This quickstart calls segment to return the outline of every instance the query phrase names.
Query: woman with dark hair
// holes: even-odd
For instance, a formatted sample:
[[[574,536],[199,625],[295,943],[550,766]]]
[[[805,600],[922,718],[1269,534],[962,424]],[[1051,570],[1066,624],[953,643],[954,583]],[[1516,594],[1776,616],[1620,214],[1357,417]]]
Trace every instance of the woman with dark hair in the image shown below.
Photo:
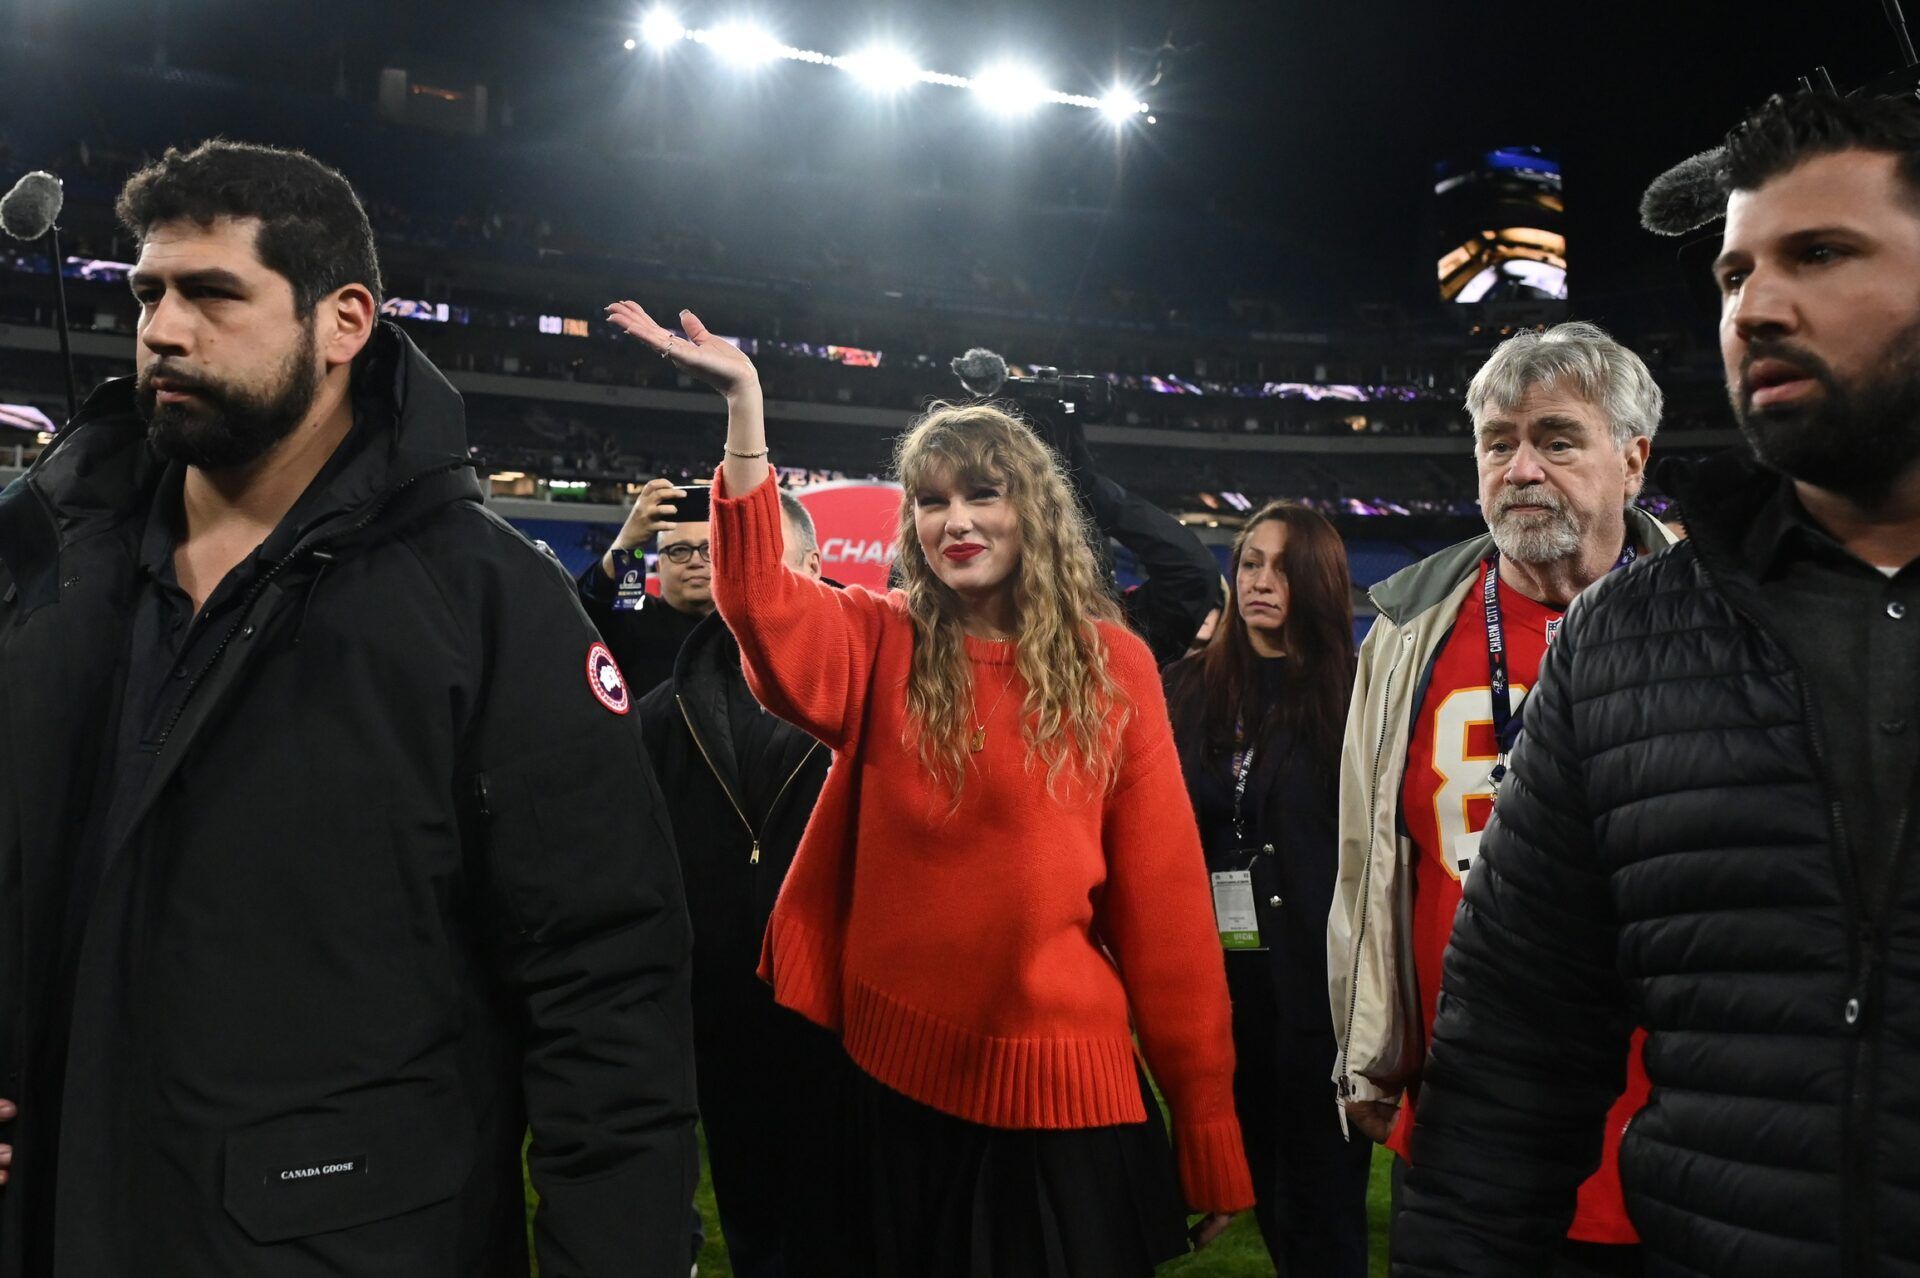
[[[1234,541],[1226,607],[1207,647],[1168,669],[1166,680],[1178,752],[1205,849],[1233,1004],[1236,1103],[1254,1179],[1259,1227],[1281,1278],[1363,1278],[1367,1271],[1366,1195],[1371,1143],[1344,1140],[1329,1079],[1336,1051],[1326,990],[1326,928],[1337,868],[1337,784],[1340,750],[1355,661],[1349,574],[1343,542],[1327,520],[1303,506],[1275,501],[1255,514]]]
[[[897,591],[832,590],[783,567],[780,505],[769,465],[758,377],[748,357],[684,312],[679,336],[627,301],[609,308],[613,322],[728,398],[728,436],[712,499],[713,593],[760,703],[829,746],[835,757],[771,917],[760,964],[777,1001],[836,1033],[856,1069],[854,1141],[868,1171],[872,1256],[849,1259],[844,1272],[920,1278],[1141,1278],[1188,1247],[1184,1205],[1203,1215],[1192,1236],[1204,1243],[1254,1198],[1233,1105],[1231,1016],[1221,955],[1210,935],[1200,842],[1186,802],[1154,660],[1100,585],[1084,527],[1054,456],[1024,423],[989,405],[937,406],[901,438],[895,459],[901,492]],[[1136,1063],[1134,1033],[1173,1114],[1172,1150]]]

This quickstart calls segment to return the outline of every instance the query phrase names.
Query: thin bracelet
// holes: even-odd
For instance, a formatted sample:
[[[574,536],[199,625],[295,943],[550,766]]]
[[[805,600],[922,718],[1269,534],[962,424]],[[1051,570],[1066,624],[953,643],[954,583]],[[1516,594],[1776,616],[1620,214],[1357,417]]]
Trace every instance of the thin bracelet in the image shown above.
[[[727,455],[743,459],[753,459],[768,456],[768,449],[764,447],[758,451],[748,452],[743,452],[735,450],[723,443],[723,450]]]

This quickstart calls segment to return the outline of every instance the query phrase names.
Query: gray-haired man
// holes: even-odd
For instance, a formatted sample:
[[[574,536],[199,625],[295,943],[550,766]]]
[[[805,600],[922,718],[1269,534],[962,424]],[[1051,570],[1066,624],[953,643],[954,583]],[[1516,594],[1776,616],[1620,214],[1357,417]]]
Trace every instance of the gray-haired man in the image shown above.
[[[1335,1081],[1350,1122],[1408,1159],[1413,1111],[1407,1092],[1417,1083],[1436,1010],[1441,964],[1458,902],[1519,726],[1518,709],[1569,604],[1588,584],[1673,540],[1663,525],[1634,508],[1663,403],[1661,393],[1640,359],[1589,323],[1519,334],[1497,349],[1469,386],[1481,508],[1490,532],[1414,564],[1372,589],[1379,616],[1362,649],[1342,760],[1339,876],[1328,932],[1330,989],[1338,1044]],[[1566,1272],[1618,1272],[1633,1262],[1637,1237],[1626,1217],[1611,1157],[1620,1124],[1613,1124],[1607,1160],[1583,1188],[1564,1263]],[[1619,1115],[1622,1123],[1646,1095],[1636,1044]]]

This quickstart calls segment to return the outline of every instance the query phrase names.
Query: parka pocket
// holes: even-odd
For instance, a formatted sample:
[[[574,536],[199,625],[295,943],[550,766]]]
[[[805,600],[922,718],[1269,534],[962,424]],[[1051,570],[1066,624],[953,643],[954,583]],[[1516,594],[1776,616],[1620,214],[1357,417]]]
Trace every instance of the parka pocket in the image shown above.
[[[394,1217],[452,1197],[465,1183],[473,1167],[476,1141],[473,1121],[455,1096],[334,1116],[304,1116],[273,1121],[227,1135],[225,1146],[224,1206],[255,1242],[270,1243],[355,1227]]]

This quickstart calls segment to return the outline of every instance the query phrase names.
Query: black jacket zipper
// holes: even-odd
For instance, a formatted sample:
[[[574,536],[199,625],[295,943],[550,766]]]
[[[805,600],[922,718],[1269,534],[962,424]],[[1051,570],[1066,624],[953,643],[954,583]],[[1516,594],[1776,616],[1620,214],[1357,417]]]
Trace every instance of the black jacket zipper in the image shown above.
[[[1873,1130],[1873,1077],[1877,1064],[1877,1033],[1872,1027],[1872,993],[1880,963],[1878,930],[1869,903],[1863,901],[1842,811],[1831,776],[1815,694],[1805,672],[1791,651],[1755,619],[1748,617],[1784,653],[1801,686],[1801,703],[1820,785],[1828,798],[1830,825],[1847,908],[1852,954],[1850,994],[1840,1013],[1854,1040],[1842,1139],[1842,1197],[1849,1220],[1844,1225],[1843,1275],[1866,1275],[1871,1252],[1874,1216],[1873,1159],[1872,1141],[1864,1136]]]
[[[676,691],[675,700],[690,735],[712,774],[749,834],[751,841],[750,865],[758,865],[760,857],[760,832],[753,827],[742,806],[722,777],[702,741],[681,696]],[[819,742],[815,741],[783,783],[768,808],[769,820],[789,787],[819,746]]]
[[[1694,554],[1709,584],[1730,609],[1781,652],[1800,687],[1800,709],[1813,754],[1817,780],[1828,803],[1832,848],[1847,920],[1851,968],[1848,999],[1839,1012],[1854,1041],[1841,1137],[1843,1258],[1840,1278],[1864,1278],[1868,1273],[1874,1248],[1875,1196],[1873,1175],[1874,1077],[1878,1064],[1879,1035],[1871,1019],[1877,1011],[1874,996],[1880,984],[1885,929],[1877,925],[1893,896],[1904,859],[1904,848],[1897,848],[1889,863],[1880,905],[1875,911],[1863,900],[1837,790],[1833,782],[1813,685],[1792,650],[1759,615],[1743,606],[1718,578],[1707,557],[1695,546]]]
[[[297,560],[357,533],[370,526],[389,505],[414,484],[433,476],[466,467],[471,463],[463,460],[417,473],[388,490],[355,522],[338,531],[317,533],[297,545],[267,570],[247,593],[237,611],[238,615],[206,662],[194,676],[153,744],[156,751],[164,747],[198,689],[213,670],[236,637],[253,633],[254,625],[247,617],[257,599],[280,574]]]

